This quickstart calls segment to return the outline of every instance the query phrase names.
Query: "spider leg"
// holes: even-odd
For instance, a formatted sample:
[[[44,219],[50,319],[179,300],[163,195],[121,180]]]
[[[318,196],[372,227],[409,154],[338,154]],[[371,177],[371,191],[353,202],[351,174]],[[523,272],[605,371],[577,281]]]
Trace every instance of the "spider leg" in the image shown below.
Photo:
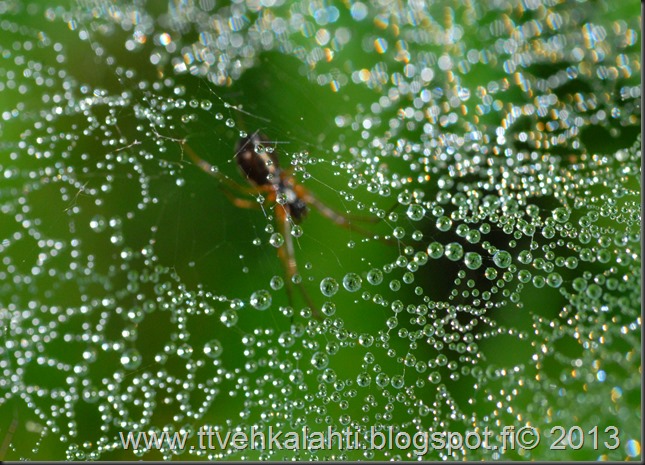
[[[292,303],[292,293],[291,286],[293,283],[292,278],[298,272],[293,241],[293,237],[291,234],[291,221],[283,205],[276,204],[275,208],[276,216],[281,227],[285,242],[282,246],[278,248],[278,255],[282,263],[285,270],[287,291],[289,302]],[[307,304],[311,308],[314,318],[321,319],[317,308],[311,299],[302,282],[296,284]]]
[[[193,161],[198,167],[208,174],[216,178],[226,188],[222,188],[223,192],[232,204],[240,208],[251,209],[261,209],[261,204],[253,200],[238,197],[232,192],[236,192],[241,195],[256,195],[261,192],[273,189],[265,189],[264,186],[245,187],[230,179],[222,174],[212,165],[198,156],[184,140],[182,146]]]
[[[244,199],[237,197],[228,191],[224,189],[222,189],[223,192],[229,200],[233,205],[240,208],[251,209],[261,209],[261,204],[256,201],[248,199]]]
[[[11,444],[14,435],[17,430],[19,422],[17,408],[14,408],[14,415],[10,425],[6,433],[1,446],[0,447],[0,460],[4,460],[7,452]]]
[[[384,219],[372,216],[358,215],[347,213],[342,213],[328,206],[305,188],[303,186],[297,185],[295,189],[299,196],[308,204],[312,206],[322,214],[337,224],[342,226],[346,226],[350,225],[352,221],[356,221],[375,224],[380,222]],[[386,215],[395,209],[398,203],[389,209]]]
[[[253,187],[249,187],[243,186],[219,172],[217,168],[197,155],[193,149],[187,144],[186,140],[183,140],[181,146],[195,164],[206,173],[214,177],[224,185],[230,189],[244,195],[244,194],[249,195],[256,194],[258,189]]]
[[[373,233],[359,226],[355,225],[352,221],[368,221],[375,224],[381,221],[381,218],[369,218],[361,217],[357,218],[351,215],[341,213],[329,207],[301,186],[297,186],[302,199],[309,205],[313,206],[318,211],[336,224],[345,228],[363,235],[367,237],[374,237]],[[396,245],[398,241],[386,238],[380,238],[380,240],[388,244]],[[390,211],[397,206],[395,205]]]

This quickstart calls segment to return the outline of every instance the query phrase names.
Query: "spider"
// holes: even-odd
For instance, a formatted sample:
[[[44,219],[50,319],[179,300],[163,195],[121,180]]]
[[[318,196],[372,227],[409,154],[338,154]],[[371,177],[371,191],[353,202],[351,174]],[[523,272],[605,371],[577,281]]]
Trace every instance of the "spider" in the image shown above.
[[[212,165],[197,155],[184,138],[182,145],[188,155],[200,169],[219,180],[228,189],[223,189],[224,193],[236,207],[251,209],[258,209],[262,206],[256,201],[239,197],[235,195],[265,194],[268,202],[272,203],[277,224],[285,242],[278,249],[278,255],[285,270],[288,299],[292,303],[291,283],[298,272],[295,256],[292,232],[293,226],[301,223],[308,213],[310,206],[338,225],[362,232],[351,223],[350,217],[327,206],[304,187],[297,183],[289,170],[282,169],[276,151],[268,149],[271,143],[267,137],[257,131],[239,140],[236,148],[235,157],[239,169],[250,185],[243,186],[223,175]],[[321,317],[302,284],[298,281],[297,285],[315,317]],[[376,222],[371,218],[356,218],[365,221]]]

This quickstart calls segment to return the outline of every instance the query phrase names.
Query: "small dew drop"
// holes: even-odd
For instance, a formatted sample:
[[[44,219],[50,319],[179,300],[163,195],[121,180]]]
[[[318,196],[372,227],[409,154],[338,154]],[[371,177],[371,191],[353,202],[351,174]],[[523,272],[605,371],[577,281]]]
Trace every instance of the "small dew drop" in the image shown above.
[[[227,327],[232,327],[236,325],[239,317],[238,318],[237,312],[233,310],[228,309],[223,311],[220,317],[220,321]]]
[[[551,272],[547,277],[547,284],[551,287],[555,288],[559,288],[562,283],[563,280],[560,274],[556,272]]]
[[[351,292],[355,292],[361,289],[362,283],[362,278],[358,274],[354,273],[348,273],[344,276],[343,281],[343,286],[347,291]]]
[[[359,387],[368,387],[371,383],[372,379],[370,374],[366,372],[362,372],[357,376],[356,381]]]
[[[495,253],[493,257],[493,261],[495,265],[501,268],[505,268],[509,267],[512,261],[512,255],[506,251],[500,250]]]
[[[478,269],[482,264],[482,259],[481,255],[475,252],[468,252],[465,254],[464,261],[465,264],[469,269],[474,270]]]
[[[104,231],[107,225],[105,218],[104,218],[100,215],[95,215],[90,221],[90,227],[93,231],[98,233]]]
[[[424,207],[418,204],[411,204],[408,208],[406,213],[408,217],[409,218],[413,221],[420,221],[425,215],[426,211]]]
[[[258,310],[267,310],[271,306],[272,302],[272,297],[269,291],[265,290],[258,290],[251,295],[250,302],[251,306]]]
[[[284,285],[284,281],[282,277],[278,276],[273,276],[270,281],[270,285],[273,290],[281,290]]]
[[[299,225],[293,225],[290,232],[292,236],[298,238],[302,236],[304,231],[303,232],[303,228]]]
[[[433,242],[428,245],[427,250],[428,256],[434,259],[438,259],[443,255],[444,251],[444,247],[441,243],[437,242]]]
[[[139,352],[135,349],[128,349],[121,354],[120,361],[121,363],[126,370],[134,370],[138,368],[141,364],[142,358]]]
[[[452,226],[452,222],[453,223],[451,219],[445,216],[442,216],[437,219],[436,224],[437,229],[443,232],[449,231]]]
[[[337,293],[339,289],[339,285],[337,281],[331,277],[327,277],[322,279],[320,285],[320,289],[322,294],[327,297],[331,297]]]
[[[446,245],[444,253],[447,258],[452,261],[457,261],[462,258],[464,253],[463,248],[460,243],[455,242]]]
[[[405,229],[401,227],[395,227],[393,231],[393,236],[397,239],[402,239],[404,236],[405,238]]]
[[[311,365],[318,370],[322,370],[326,368],[329,363],[329,359],[328,355],[323,352],[315,352],[311,359]]]
[[[219,340],[213,339],[205,344],[203,348],[204,354],[209,357],[214,359],[219,357],[223,351],[223,347]]]
[[[380,269],[372,268],[367,274],[367,280],[370,284],[375,286],[380,284],[383,280],[383,273]]]
[[[332,302],[325,302],[322,306],[321,310],[324,315],[329,316],[333,316],[336,311],[336,305]]]
[[[552,214],[554,219],[559,223],[564,223],[568,220],[570,216],[570,212],[567,208],[563,207],[559,207],[554,210]]]
[[[281,234],[276,232],[272,234],[269,241],[272,246],[277,248],[281,247],[284,243],[284,238]]]

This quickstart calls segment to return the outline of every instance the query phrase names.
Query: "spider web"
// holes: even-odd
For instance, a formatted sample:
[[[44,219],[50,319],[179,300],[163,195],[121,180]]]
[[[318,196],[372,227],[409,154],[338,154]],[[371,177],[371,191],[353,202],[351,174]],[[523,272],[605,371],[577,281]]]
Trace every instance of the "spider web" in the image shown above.
[[[427,451],[423,459],[622,459],[640,457],[640,52],[636,11],[609,3],[521,2],[364,3],[253,1],[220,5],[214,1],[108,2],[97,0],[51,6],[0,1],[1,182],[0,187],[0,452],[8,459],[289,459],[419,459],[413,447],[349,450],[250,450],[197,448],[197,431],[206,425],[223,432],[257,430],[330,431],[462,432],[531,424],[543,433],[543,442],[533,450],[494,450],[466,447]],[[216,180],[197,168],[183,152],[182,140],[233,182],[244,182],[234,163],[234,146],[241,135],[258,130],[267,135],[284,168],[326,205],[352,218],[350,228],[340,227],[313,209],[294,236],[298,273],[290,286],[276,252],[282,241],[271,201],[251,194],[257,210],[233,207]],[[620,447],[551,450],[545,438],[553,425],[584,430],[619,427]],[[124,449],[119,432],[186,432],[190,437],[185,448]],[[323,315],[313,319],[307,296]]]

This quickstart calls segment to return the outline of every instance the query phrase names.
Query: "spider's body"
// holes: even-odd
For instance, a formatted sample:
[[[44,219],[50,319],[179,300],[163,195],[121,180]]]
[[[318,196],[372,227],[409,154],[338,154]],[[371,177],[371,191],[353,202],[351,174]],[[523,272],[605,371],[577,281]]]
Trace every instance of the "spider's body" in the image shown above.
[[[267,149],[268,139],[257,132],[239,140],[236,152],[236,160],[240,169],[250,183],[259,187],[272,189],[275,197],[282,194],[285,199],[284,206],[293,222],[298,225],[307,213],[307,205],[301,197],[297,186],[290,175],[281,169],[278,157],[275,151]]]
[[[256,132],[249,136],[241,138],[238,142],[235,156],[237,164],[249,182],[258,186],[273,185],[277,187],[281,179],[282,172],[277,154],[272,150],[267,150],[268,139],[264,136]]]

